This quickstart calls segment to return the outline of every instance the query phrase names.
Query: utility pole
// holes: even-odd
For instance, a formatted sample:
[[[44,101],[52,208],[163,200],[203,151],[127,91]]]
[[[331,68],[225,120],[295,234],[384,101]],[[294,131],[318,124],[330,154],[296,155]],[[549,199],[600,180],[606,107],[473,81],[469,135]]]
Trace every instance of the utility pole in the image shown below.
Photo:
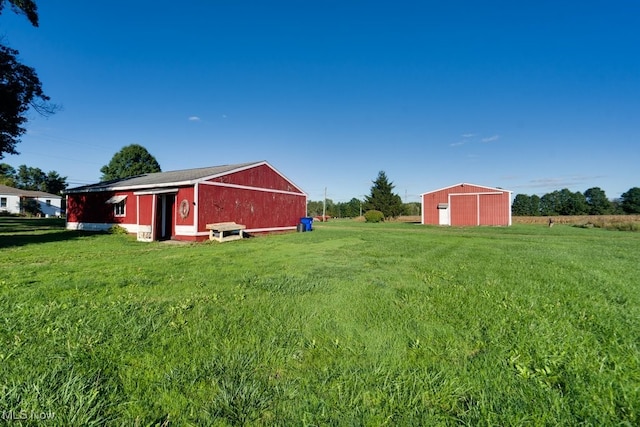
[[[323,212],[322,221],[325,222],[326,220],[326,199],[327,187],[325,187],[324,190],[323,208]]]

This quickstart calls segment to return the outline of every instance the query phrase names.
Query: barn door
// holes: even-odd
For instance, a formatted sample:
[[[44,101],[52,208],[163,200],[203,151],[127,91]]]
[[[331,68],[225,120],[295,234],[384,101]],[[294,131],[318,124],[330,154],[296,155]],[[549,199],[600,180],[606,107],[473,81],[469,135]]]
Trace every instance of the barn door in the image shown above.
[[[174,221],[175,199],[175,194],[160,194],[157,196],[156,215],[156,239],[161,240],[170,240],[174,233]]]
[[[438,208],[439,225],[450,225],[449,208],[449,204],[447,203],[440,203],[437,208]]]

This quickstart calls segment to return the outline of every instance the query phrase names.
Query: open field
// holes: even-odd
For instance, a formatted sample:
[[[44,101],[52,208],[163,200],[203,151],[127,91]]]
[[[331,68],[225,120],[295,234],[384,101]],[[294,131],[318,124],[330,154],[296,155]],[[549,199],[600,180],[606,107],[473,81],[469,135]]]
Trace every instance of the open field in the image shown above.
[[[640,231],[640,215],[582,215],[578,216],[553,216],[554,224],[564,224],[602,228],[615,230],[630,231]],[[548,224],[549,217],[535,216],[513,216],[513,224]]]
[[[345,220],[314,224],[315,231],[258,237],[235,242],[176,245],[137,242],[129,236],[70,232],[42,222],[8,224],[0,217],[0,408],[4,421],[11,419],[18,425],[288,425],[639,425],[640,413],[640,234],[557,224],[553,228],[522,224],[506,228],[439,228],[400,222],[373,224]]]

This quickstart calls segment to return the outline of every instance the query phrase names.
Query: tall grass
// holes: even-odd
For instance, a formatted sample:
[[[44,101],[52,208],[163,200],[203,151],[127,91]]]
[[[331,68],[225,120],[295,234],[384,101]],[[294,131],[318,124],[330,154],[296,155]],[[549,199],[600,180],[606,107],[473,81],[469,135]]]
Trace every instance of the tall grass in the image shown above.
[[[236,242],[175,245],[137,243],[128,236],[78,233],[54,229],[12,233],[0,227],[0,409],[6,415],[29,415],[23,424],[76,425],[132,424],[139,425],[638,425],[640,409],[640,297],[638,277],[640,235],[595,229],[519,225],[508,228],[441,228],[399,223],[367,224],[349,220],[314,224],[315,231],[254,238]]]
[[[640,215],[577,215],[575,216],[552,216],[554,224],[568,224],[584,228],[600,228],[617,231],[640,231]],[[547,224],[550,217],[534,216],[514,216],[513,219],[514,224]]]

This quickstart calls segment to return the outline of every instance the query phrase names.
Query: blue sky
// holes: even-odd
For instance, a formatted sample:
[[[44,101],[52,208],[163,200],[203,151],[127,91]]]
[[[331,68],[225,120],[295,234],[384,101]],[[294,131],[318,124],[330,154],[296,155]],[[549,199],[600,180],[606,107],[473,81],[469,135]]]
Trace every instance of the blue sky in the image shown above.
[[[591,187],[601,187],[611,199],[640,184],[640,1],[628,0],[571,2],[459,1],[207,1],[203,0],[114,2],[77,0],[39,1],[40,28],[33,28],[25,18],[5,10],[0,17],[0,38],[19,51],[22,61],[36,69],[47,95],[64,109],[47,119],[33,115],[18,150],[21,154],[0,160],[16,167],[21,164],[59,172],[73,186],[99,181],[101,168],[125,145],[140,144],[155,156],[164,171],[265,159],[302,188],[312,200],[321,200],[325,191],[334,202],[367,196],[379,171],[384,170],[405,202],[418,201],[421,193],[463,182],[510,189],[516,194],[542,194],[564,188],[582,192]]]

